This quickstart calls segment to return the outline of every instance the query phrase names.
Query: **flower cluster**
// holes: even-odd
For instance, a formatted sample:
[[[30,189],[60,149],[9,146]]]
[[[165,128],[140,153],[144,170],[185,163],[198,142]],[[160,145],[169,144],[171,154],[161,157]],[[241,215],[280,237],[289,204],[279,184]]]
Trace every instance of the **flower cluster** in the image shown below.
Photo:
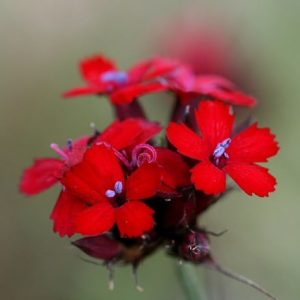
[[[227,79],[213,75],[195,75],[188,66],[174,60],[158,57],[143,61],[126,71],[118,70],[115,64],[105,56],[97,55],[80,62],[80,70],[85,83],[84,87],[76,87],[64,93],[66,98],[84,95],[106,95],[116,112],[116,120],[102,131],[96,130],[92,134],[69,141],[62,148],[55,144],[50,145],[58,156],[54,158],[40,158],[24,171],[20,184],[20,191],[27,195],[35,195],[59,183],[61,191],[51,214],[54,231],[62,237],[77,234],[85,236],[71,243],[92,257],[103,260],[110,270],[116,262],[131,263],[135,269],[143,259],[162,246],[168,248],[167,253],[182,260],[218,267],[210,252],[209,235],[215,235],[198,224],[202,214],[214,204],[219,202],[223,195],[236,186],[249,195],[266,197],[275,190],[276,180],[260,163],[264,163],[278,152],[278,146],[274,136],[268,128],[260,128],[257,124],[235,123],[235,106],[252,107],[256,102],[254,98],[241,92]],[[166,135],[158,140],[157,136],[163,129],[159,123],[148,120],[139,102],[139,96],[156,92],[168,92],[174,95],[175,103],[166,128]],[[227,174],[236,184],[226,184]]]

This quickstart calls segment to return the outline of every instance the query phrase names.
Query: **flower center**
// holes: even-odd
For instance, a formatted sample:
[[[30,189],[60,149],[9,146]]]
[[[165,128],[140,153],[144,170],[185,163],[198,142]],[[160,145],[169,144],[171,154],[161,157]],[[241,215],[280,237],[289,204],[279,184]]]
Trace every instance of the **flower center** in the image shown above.
[[[110,82],[114,83],[119,84],[121,85],[126,83],[128,79],[127,73],[123,71],[108,71],[101,75],[100,80],[104,82]]]
[[[105,195],[105,196],[109,198],[113,198],[117,195],[122,193],[123,189],[123,183],[120,181],[116,181],[114,187],[114,189],[110,189],[106,190]]]
[[[228,138],[222,141],[223,142],[218,143],[214,151],[213,150],[212,158],[214,162],[218,167],[220,163],[220,161],[223,158],[228,159],[229,157],[227,153],[226,154],[226,150],[229,146],[231,142],[231,140],[232,139]]]

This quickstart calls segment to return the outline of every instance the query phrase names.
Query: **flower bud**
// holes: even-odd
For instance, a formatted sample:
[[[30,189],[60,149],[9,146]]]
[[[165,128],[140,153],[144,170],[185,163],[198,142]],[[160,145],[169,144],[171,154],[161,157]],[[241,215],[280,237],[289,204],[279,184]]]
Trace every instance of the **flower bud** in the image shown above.
[[[178,246],[178,254],[182,259],[193,262],[197,263],[201,263],[209,259],[210,259],[210,249],[209,240],[207,234],[202,231],[194,231],[190,230],[192,231],[187,232],[183,239],[182,243]]]

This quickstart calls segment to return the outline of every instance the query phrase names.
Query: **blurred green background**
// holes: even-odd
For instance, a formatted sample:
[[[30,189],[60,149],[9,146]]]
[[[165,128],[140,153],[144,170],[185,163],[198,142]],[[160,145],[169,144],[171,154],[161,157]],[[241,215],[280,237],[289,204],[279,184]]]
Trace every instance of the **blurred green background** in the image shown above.
[[[99,52],[105,53],[118,61],[124,69],[139,59],[155,53],[160,32],[186,10],[192,11],[198,25],[228,26],[234,33],[234,45],[247,56],[248,63],[241,67],[246,75],[250,65],[252,74],[250,86],[260,86],[252,91],[262,102],[255,115],[262,125],[270,126],[277,135],[281,146],[281,152],[269,165],[279,182],[277,190],[269,199],[250,198],[237,191],[211,210],[201,222],[211,229],[217,231],[227,228],[229,232],[221,238],[213,238],[212,245],[215,257],[226,266],[259,282],[281,299],[290,300],[300,298],[300,263],[299,258],[300,236],[300,202],[297,192],[299,181],[299,157],[300,37],[300,1],[286,1],[262,0],[244,1],[230,0],[226,1],[132,0],[42,0],[0,0],[0,61],[0,104],[0,141],[1,222],[0,283],[1,299],[85,300],[128,299],[185,299],[174,272],[175,262],[161,251],[145,261],[140,270],[140,280],[145,289],[144,293],[137,293],[132,282],[130,267],[116,268],[116,289],[112,292],[108,291],[106,269],[87,263],[80,259],[81,254],[71,247],[67,239],[61,239],[52,233],[52,226],[49,216],[58,192],[58,187],[36,197],[26,198],[18,193],[17,186],[22,169],[31,163],[33,157],[52,155],[48,145],[52,142],[64,143],[66,138],[79,136],[90,131],[89,124],[93,120],[99,128],[104,128],[113,117],[108,102],[91,97],[62,101],[61,92],[80,83],[77,64],[80,58]],[[213,272],[202,270],[199,266],[199,276],[204,275],[210,298],[214,300],[227,299],[257,300],[265,298],[251,289]],[[171,101],[160,101],[160,97],[147,97],[143,101],[152,119],[165,120],[161,112],[167,110]]]

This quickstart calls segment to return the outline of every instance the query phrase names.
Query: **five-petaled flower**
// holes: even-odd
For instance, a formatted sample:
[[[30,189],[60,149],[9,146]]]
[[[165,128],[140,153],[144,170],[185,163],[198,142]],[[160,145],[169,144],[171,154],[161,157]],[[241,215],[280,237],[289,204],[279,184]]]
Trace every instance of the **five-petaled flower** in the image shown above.
[[[116,224],[122,237],[137,237],[150,230],[154,225],[154,221],[153,217],[154,211],[142,201],[154,196],[158,190],[160,183],[160,170],[156,163],[144,163],[129,175],[124,172],[119,162],[112,149],[103,144],[96,144],[89,148],[85,153],[81,162],[64,173],[61,181],[64,186],[64,190],[56,206],[56,209],[60,210],[60,215],[64,215],[67,222],[73,222],[73,233],[80,233],[84,235],[96,235],[108,231]],[[52,218],[56,219],[58,212],[54,209],[52,214]],[[61,214],[61,206],[66,214]],[[76,211],[72,209],[76,206]],[[67,212],[73,210],[72,213]]]
[[[230,106],[216,101],[203,101],[195,111],[196,121],[201,134],[200,136],[194,132],[184,124],[171,123],[167,130],[167,136],[169,140],[177,149],[181,154],[188,157],[200,161],[191,170],[192,175],[191,180],[197,189],[209,194],[218,194],[224,192],[226,188],[226,174],[228,174],[246,193],[250,195],[254,194],[262,197],[266,196],[275,189],[276,179],[267,172],[269,170],[255,163],[266,162],[268,158],[275,155],[279,149],[274,136],[268,128],[259,128],[254,124],[236,135],[232,137],[232,129],[234,118]]]
[[[64,93],[64,97],[71,97],[98,94],[96,95],[104,94],[109,96],[113,104],[127,104],[131,102],[136,98],[143,95],[164,90],[167,88],[160,80],[160,77],[165,75],[177,69],[178,63],[175,61],[158,57],[147,60],[135,65],[127,71],[118,70],[115,64],[109,59],[101,55],[96,55],[81,61],[80,66],[81,75],[86,82],[86,86],[74,88]]]

